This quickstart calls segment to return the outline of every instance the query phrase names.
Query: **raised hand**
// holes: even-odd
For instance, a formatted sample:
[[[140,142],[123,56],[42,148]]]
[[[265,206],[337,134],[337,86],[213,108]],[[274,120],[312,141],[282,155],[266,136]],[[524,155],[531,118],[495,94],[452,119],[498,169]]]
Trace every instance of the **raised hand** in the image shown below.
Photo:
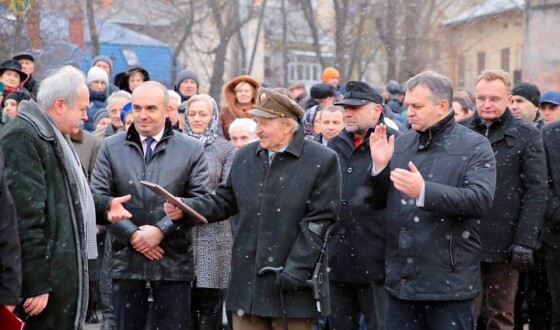
[[[375,167],[375,170],[378,171],[386,166],[392,158],[394,150],[394,136],[392,136],[387,139],[387,127],[383,124],[377,125],[374,131],[370,136],[370,149],[372,161]]]

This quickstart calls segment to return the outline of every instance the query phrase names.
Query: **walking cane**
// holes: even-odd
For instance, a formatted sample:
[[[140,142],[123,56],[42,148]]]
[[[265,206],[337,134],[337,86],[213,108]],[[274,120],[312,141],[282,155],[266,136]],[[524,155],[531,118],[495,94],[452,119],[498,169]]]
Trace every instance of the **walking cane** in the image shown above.
[[[283,328],[284,330],[288,330],[288,323],[287,312],[285,307],[284,298],[284,294],[282,290],[280,288],[280,301],[282,312],[282,316]],[[268,272],[270,272],[275,273],[276,277],[278,277],[284,268],[281,266],[279,267],[265,267],[261,268],[258,272],[259,277],[260,276]]]

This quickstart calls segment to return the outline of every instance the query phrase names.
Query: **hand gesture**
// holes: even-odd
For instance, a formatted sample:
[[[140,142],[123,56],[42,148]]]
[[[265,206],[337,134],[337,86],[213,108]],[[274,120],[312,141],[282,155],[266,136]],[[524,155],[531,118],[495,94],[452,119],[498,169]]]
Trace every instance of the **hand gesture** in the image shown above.
[[[143,254],[147,259],[152,260],[159,260],[163,258],[164,250],[158,245],[154,247],[146,252],[143,253]]]
[[[125,203],[131,199],[131,194],[120,197],[116,197],[111,200],[109,208],[107,217],[109,222],[113,223],[127,218],[131,218],[132,214],[121,205]]]
[[[408,164],[410,171],[403,169],[397,168],[391,172],[390,178],[394,185],[397,190],[408,196],[412,198],[419,198],[421,192],[424,185],[424,180],[422,176],[418,170],[412,162],[409,162]]]
[[[132,234],[131,241],[132,246],[140,253],[144,254],[149,251],[153,248],[160,244],[163,238],[163,234],[161,230],[155,226],[146,225],[138,227],[140,228]]]
[[[392,136],[387,139],[387,127],[383,124],[377,125],[374,131],[370,136],[370,149],[372,161],[375,167],[375,170],[378,171],[386,166],[392,158],[394,150],[394,136]]]
[[[41,313],[46,307],[48,303],[49,293],[45,293],[34,297],[27,298],[24,303],[23,306],[25,312],[31,316],[35,316]]]
[[[167,202],[164,203],[164,208],[165,214],[171,218],[171,220],[175,221],[180,219],[183,218],[183,212],[179,208],[172,204]]]

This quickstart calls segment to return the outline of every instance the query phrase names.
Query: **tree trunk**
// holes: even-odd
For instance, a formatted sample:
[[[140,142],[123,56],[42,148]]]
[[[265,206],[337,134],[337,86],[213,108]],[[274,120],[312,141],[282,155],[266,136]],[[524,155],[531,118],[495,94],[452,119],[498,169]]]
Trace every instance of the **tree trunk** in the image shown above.
[[[93,5],[93,0],[86,0],[86,13],[88,21],[88,25],[90,37],[91,44],[90,46],[93,58],[99,54],[99,35],[97,30]],[[77,0],[75,4],[79,6],[80,2],[81,1]]]

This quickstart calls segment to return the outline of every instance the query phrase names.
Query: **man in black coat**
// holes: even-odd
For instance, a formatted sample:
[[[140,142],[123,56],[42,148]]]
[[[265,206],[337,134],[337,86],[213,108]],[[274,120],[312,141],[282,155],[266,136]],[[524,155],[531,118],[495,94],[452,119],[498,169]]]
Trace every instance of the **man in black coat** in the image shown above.
[[[376,125],[383,123],[382,103],[384,97],[367,83],[358,81],[351,81],[347,84],[344,99],[336,104],[345,108],[345,128],[340,134],[329,141],[328,146],[338,154],[342,172],[342,201],[339,219],[331,230],[328,249],[329,253],[331,312],[329,319],[331,329],[359,329],[360,313],[364,315],[369,330],[384,329],[388,296],[384,288],[385,270],[385,230],[383,212],[371,209],[364,201],[364,197],[371,195],[371,188],[363,180],[371,160],[369,144],[369,137]],[[398,131],[388,128],[389,135],[399,135]]]
[[[21,297],[22,274],[21,273],[21,253],[16,214],[16,209],[6,182],[4,175],[4,157],[0,150],[0,247],[0,308],[6,307],[8,310],[13,311],[15,306],[19,304]]]
[[[12,59],[18,61],[22,67],[22,71],[28,75],[27,79],[21,82],[24,88],[30,92],[33,99],[35,99],[37,96],[40,83],[33,75],[35,68],[35,60],[32,54],[28,52],[21,52],[14,55]]]
[[[460,123],[486,137],[491,144],[496,158],[497,175],[496,188],[492,210],[481,221],[481,238],[483,249],[482,272],[483,289],[482,294],[477,300],[476,312],[484,294],[488,305],[488,329],[513,329],[514,321],[514,300],[518,285],[519,271],[530,269],[533,262],[533,252],[538,246],[538,238],[546,206],[547,190],[547,176],[545,158],[540,132],[531,124],[514,117],[508,107],[511,102],[510,90],[511,82],[508,74],[502,70],[484,70],[478,78],[475,88],[477,112],[471,117]]]
[[[560,329],[560,288],[556,280],[560,277],[560,167],[557,165],[560,164],[560,120],[548,125],[545,125],[542,131],[542,135],[548,170],[549,199],[545,215],[545,221],[541,235],[541,241],[543,242],[546,261],[546,268],[552,304],[551,309],[552,319],[551,323],[552,329]]]
[[[373,190],[372,207],[380,209],[386,207],[385,224],[387,229],[386,270],[386,285],[389,295],[386,329],[472,329],[474,324],[472,305],[480,290],[480,252],[479,221],[491,208],[495,185],[495,162],[490,145],[485,138],[455,123],[452,105],[453,90],[450,79],[428,70],[412,78],[406,84],[407,117],[412,129],[396,138],[392,136],[387,140],[386,126],[380,124],[369,138],[373,163],[369,179]]]
[[[160,83],[151,81],[140,84],[132,94],[132,111],[134,122],[126,132],[120,132],[105,139],[99,151],[92,175],[91,186],[99,218],[103,215],[110,221],[115,221],[109,228],[112,246],[109,274],[113,281],[113,307],[118,329],[144,329],[148,307],[149,285],[153,297],[154,317],[154,326],[161,330],[186,329],[189,325],[191,285],[194,278],[194,261],[190,231],[187,219],[172,220],[165,215],[163,208],[164,198],[150,191],[139,182],[143,180],[158,184],[175,196],[188,197],[200,196],[207,192],[208,178],[207,164],[201,142],[173,130],[166,116],[168,97],[167,89]]]
[[[311,329],[318,312],[311,288],[305,284],[311,276],[319,256],[327,230],[336,220],[340,204],[340,169],[336,154],[321,144],[305,139],[301,119],[303,111],[292,99],[271,89],[260,88],[257,93],[256,103],[250,113],[255,116],[256,132],[260,139],[238,150],[227,181],[218,186],[215,192],[202,197],[184,200],[210,221],[221,221],[237,213],[237,228],[233,245],[231,274],[227,297],[226,308],[233,312],[233,329],[271,329],[274,323],[278,329],[285,314],[289,329]],[[180,210],[166,202],[165,211],[173,220],[183,216]],[[283,267],[280,273],[269,272],[261,273],[264,267]],[[328,313],[328,306],[323,305],[321,312]],[[329,283],[325,276],[323,284]]]

